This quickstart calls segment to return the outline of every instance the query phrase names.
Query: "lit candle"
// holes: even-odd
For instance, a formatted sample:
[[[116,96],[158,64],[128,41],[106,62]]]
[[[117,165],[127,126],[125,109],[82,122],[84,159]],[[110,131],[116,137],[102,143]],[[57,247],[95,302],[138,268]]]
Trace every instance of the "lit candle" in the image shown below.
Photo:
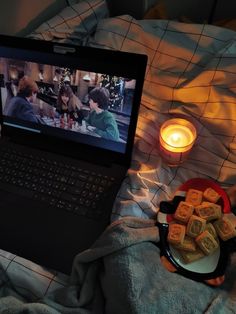
[[[186,120],[179,118],[171,119],[167,121],[161,126],[159,138],[160,144],[160,153],[164,160],[171,166],[175,166],[183,162],[187,157],[196,139],[196,130],[193,124]]]

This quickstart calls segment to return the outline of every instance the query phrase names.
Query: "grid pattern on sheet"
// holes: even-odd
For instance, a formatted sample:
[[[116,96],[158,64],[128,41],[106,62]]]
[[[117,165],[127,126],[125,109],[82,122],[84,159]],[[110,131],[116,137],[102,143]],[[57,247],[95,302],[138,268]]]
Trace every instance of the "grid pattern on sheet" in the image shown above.
[[[30,38],[59,42],[63,42],[75,44],[84,44],[89,36],[94,32],[97,24],[99,20],[108,16],[108,11],[106,2],[103,0],[82,0],[77,3],[71,3],[55,16],[49,20],[40,25],[34,32],[29,35]]]
[[[25,298],[30,302],[36,302],[46,296],[47,296],[58,288],[62,288],[68,285],[68,276],[57,272],[53,270],[48,270],[28,260],[7,252],[3,250],[0,250],[0,265],[1,273],[0,278],[1,284],[1,288],[5,287],[8,295],[10,294],[13,295],[17,294]]]
[[[195,177],[209,178],[217,182],[225,188],[236,183],[236,102],[235,98],[236,88],[236,53],[235,32],[222,28],[209,25],[180,23],[168,20],[138,21],[129,16],[121,16],[101,21],[98,25],[94,40],[91,41],[91,45],[111,49],[148,54],[148,63],[138,123],[135,148],[133,154],[133,164],[118,195],[113,211],[113,220],[130,215],[148,218],[155,218],[160,201],[172,198],[173,194],[180,184],[189,179]],[[159,156],[158,136],[161,125],[165,120],[180,116],[193,122],[197,129],[198,137],[187,161],[175,168],[168,167]]]

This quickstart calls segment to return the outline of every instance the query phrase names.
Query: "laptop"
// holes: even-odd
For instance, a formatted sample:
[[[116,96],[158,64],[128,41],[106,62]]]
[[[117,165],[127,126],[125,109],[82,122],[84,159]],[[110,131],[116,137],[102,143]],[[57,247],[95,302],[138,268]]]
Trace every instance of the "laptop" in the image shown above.
[[[146,55],[88,47],[83,47],[1,35],[0,40],[0,84],[1,128],[0,151],[0,248],[49,268],[70,274],[74,257],[80,252],[89,248],[101,234],[110,222],[110,217],[115,198],[130,165],[136,126],[143,85],[147,59]],[[77,101],[77,105],[65,105],[70,96],[64,94],[67,98],[60,108],[59,94],[64,88],[73,92],[73,98]],[[96,93],[103,91],[104,107],[97,99]]]

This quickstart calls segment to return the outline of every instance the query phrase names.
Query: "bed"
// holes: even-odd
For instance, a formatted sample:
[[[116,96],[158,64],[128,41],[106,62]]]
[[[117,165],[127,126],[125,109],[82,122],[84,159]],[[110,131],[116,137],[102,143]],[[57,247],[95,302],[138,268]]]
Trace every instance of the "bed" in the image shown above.
[[[30,38],[58,41],[103,48],[148,54],[148,60],[131,166],[117,196],[111,218],[111,224],[104,233],[90,249],[76,256],[70,277],[52,270],[48,269],[5,251],[0,250],[1,284],[0,313],[142,313],[215,313],[236,313],[236,254],[231,254],[231,260],[228,266],[224,283],[218,287],[213,287],[167,271],[160,262],[159,232],[155,222],[161,201],[171,199],[178,186],[189,179],[197,177],[210,179],[220,184],[223,189],[231,187],[236,183],[236,64],[236,35],[235,31],[221,27],[203,24],[182,23],[170,20],[138,20],[130,15],[109,16],[106,4],[103,0],[86,0],[68,6],[28,34]],[[179,116],[190,119],[197,128],[198,137],[187,160],[177,167],[168,167],[159,155],[158,136],[163,121]]]

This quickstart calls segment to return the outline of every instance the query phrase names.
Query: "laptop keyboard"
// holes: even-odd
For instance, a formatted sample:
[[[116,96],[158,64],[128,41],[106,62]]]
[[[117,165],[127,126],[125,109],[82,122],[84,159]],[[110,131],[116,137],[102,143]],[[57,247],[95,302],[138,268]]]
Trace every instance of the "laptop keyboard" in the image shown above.
[[[5,147],[0,148],[0,183],[2,187],[6,187],[8,191],[18,193],[34,199],[38,201],[42,201],[56,208],[72,212],[76,214],[97,220],[103,216],[103,210],[100,205],[103,199],[107,197],[108,191],[114,182],[114,178],[97,173],[58,161],[34,154],[30,153],[26,153],[11,147]]]

